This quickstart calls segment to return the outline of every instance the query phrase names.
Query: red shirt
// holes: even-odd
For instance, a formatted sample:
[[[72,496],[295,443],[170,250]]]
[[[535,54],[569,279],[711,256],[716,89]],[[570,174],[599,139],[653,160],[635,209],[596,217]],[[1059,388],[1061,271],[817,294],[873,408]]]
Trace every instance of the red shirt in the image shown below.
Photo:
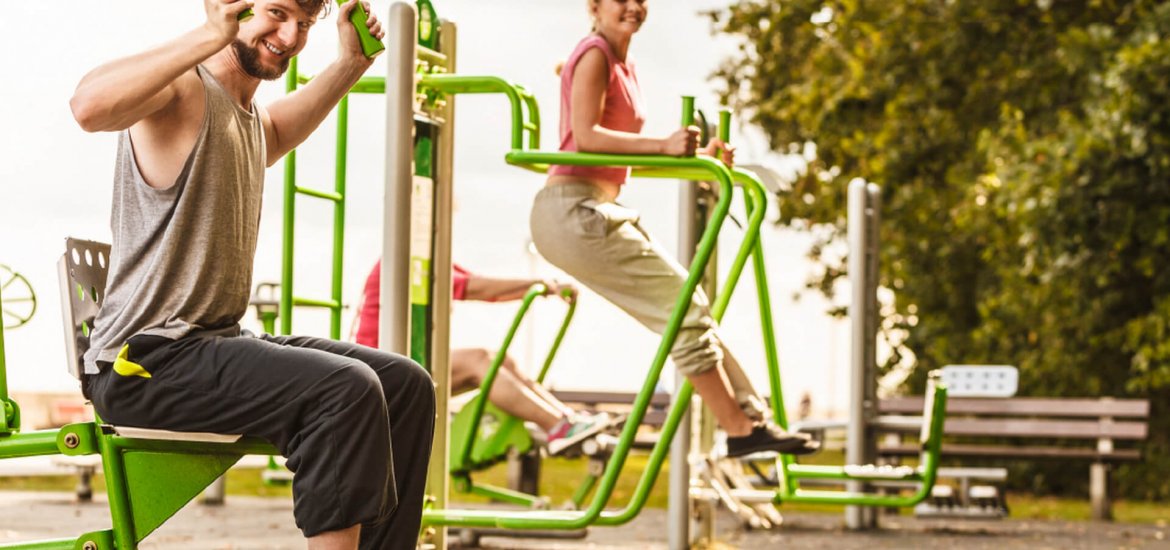
[[[640,133],[645,120],[644,108],[633,62],[628,59],[624,62],[618,59],[607,41],[599,35],[591,34],[579,43],[566,61],[561,73],[560,151],[571,152],[579,151],[571,127],[571,99],[572,83],[577,62],[590,49],[597,48],[605,54],[608,64],[608,80],[600,125],[605,128],[628,133]],[[628,167],[594,167],[554,165],[549,167],[548,175],[567,175],[598,179],[623,184],[631,171]]]
[[[378,336],[380,304],[380,272],[381,262],[379,261],[373,268],[367,279],[363,292],[363,297],[358,312],[358,325],[355,338],[358,344],[376,348],[378,344]],[[453,300],[464,300],[468,281],[472,274],[457,264],[452,265],[452,274]]]

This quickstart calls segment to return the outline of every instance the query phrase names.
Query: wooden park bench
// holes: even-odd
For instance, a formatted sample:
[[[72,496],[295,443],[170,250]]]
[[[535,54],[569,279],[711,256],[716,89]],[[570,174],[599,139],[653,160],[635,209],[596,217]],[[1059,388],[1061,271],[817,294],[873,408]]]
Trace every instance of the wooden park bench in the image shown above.
[[[1089,487],[1093,518],[1105,520],[1112,518],[1109,494],[1109,471],[1114,463],[1141,460],[1140,441],[1147,438],[1148,400],[1103,398],[1037,398],[1014,397],[993,399],[979,398],[953,398],[948,400],[942,452],[942,457],[963,459],[964,464],[972,460],[1032,460],[1089,461]],[[917,429],[910,416],[922,411],[923,397],[896,397],[880,400],[874,428],[879,435],[878,455],[888,459],[917,456],[921,450],[915,445],[900,437]]]

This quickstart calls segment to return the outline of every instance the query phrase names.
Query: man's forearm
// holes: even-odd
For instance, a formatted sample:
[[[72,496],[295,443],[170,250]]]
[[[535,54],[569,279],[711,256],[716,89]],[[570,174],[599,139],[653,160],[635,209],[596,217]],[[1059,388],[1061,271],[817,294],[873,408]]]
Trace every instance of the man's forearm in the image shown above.
[[[324,71],[315,77],[305,86],[273,103],[268,109],[276,140],[268,158],[271,164],[304,141],[311,134],[366,71],[371,63],[365,60],[342,58],[329,65]]]

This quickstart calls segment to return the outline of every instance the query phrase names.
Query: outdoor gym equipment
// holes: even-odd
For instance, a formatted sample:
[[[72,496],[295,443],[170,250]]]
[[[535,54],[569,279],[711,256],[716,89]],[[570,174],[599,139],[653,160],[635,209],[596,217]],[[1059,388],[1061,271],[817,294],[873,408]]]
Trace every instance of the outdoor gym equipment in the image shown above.
[[[505,93],[511,102],[512,146],[504,161],[543,174],[549,165],[631,166],[635,176],[717,182],[719,194],[684,285],[642,388],[589,506],[584,511],[501,511],[449,509],[443,504],[444,491],[436,491],[437,502],[424,512],[424,524],[430,527],[452,526],[521,529],[576,529],[591,525],[616,525],[631,520],[643,507],[683,413],[689,405],[693,389],[687,382],[680,387],[645,471],[628,505],[620,510],[605,510],[663,367],[689,302],[712,255],[715,240],[729,210],[734,185],[743,187],[748,218],[744,239],[732,264],[731,272],[712,305],[713,318],[722,318],[739,277],[750,256],[756,276],[768,361],[774,421],[786,427],[774,335],[761,247],[758,238],[767,198],[761,181],[749,171],[728,168],[715,159],[699,156],[687,158],[538,151],[540,123],[536,107],[519,88],[497,79],[490,82],[493,89],[485,90],[488,80],[445,74],[419,76],[416,83],[393,73],[384,80],[388,107],[386,225],[384,233],[381,327],[380,342],[390,350],[405,350],[413,326],[407,321],[411,297],[404,282],[412,281],[414,249],[410,249],[410,228],[405,226],[414,178],[402,161],[410,157],[411,127],[393,122],[410,120],[416,94],[437,93],[449,101],[449,94],[492,91]],[[784,469],[785,486],[766,493],[772,502],[796,501],[883,506],[906,506],[924,494],[906,498],[860,493],[807,492],[797,488],[797,479],[816,477],[849,480],[888,479],[893,473],[872,467],[844,467],[825,469],[795,465],[786,457],[777,464]],[[388,55],[403,62],[388,64],[393,69],[416,57],[414,40],[405,38],[413,34],[413,14],[407,5],[394,4],[388,23],[390,34],[403,38],[390,44]],[[929,446],[921,472],[896,471],[901,478],[920,482],[928,495],[937,465],[936,446]],[[938,386],[927,410],[926,443],[937,442],[932,436],[940,425],[945,390]],[[684,100],[684,125],[693,122],[693,101]],[[441,276],[450,267],[435,261],[436,288],[442,288]],[[730,115],[721,116],[726,136]],[[440,32],[439,44],[450,37]],[[443,390],[442,376],[435,376]]]
[[[474,471],[485,469],[506,459],[510,449],[521,454],[529,452],[535,445],[522,420],[504,412],[490,403],[488,397],[511,344],[520,325],[534,300],[547,292],[547,287],[540,282],[531,286],[526,293],[504,339],[472,400],[463,406],[451,421],[450,433],[452,442],[450,471],[458,491],[531,507],[547,507],[547,501],[536,496],[499,487],[474,483],[471,476]],[[566,294],[570,300],[564,319],[535,381],[539,384],[544,380],[571,321],[577,302]]]

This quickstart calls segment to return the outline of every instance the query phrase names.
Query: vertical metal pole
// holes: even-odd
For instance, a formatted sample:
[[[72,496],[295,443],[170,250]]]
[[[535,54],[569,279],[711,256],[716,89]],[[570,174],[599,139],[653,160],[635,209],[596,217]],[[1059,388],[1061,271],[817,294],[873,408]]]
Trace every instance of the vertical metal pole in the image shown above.
[[[687,409],[680,422],[678,430],[672,442],[669,461],[668,524],[668,549],[673,550],[685,550],[690,548],[690,469],[689,456],[692,445],[692,421],[691,408]],[[701,233],[697,210],[698,198],[698,183],[691,181],[682,181],[679,193],[677,255],[681,264],[689,265],[695,253],[695,247]],[[676,373],[674,387],[676,396],[685,379]]]
[[[873,462],[873,455],[869,424],[873,414],[874,399],[873,386],[870,381],[874,371],[876,327],[872,318],[876,317],[876,291],[874,277],[876,269],[876,246],[872,233],[874,227],[869,188],[862,179],[854,179],[848,187],[848,270],[852,286],[851,306],[849,310],[851,324],[850,393],[846,456],[846,464],[869,464]],[[876,515],[871,507],[847,506],[845,512],[846,527],[853,530],[868,529],[876,526]],[[847,490],[851,492],[866,491],[864,482],[847,482]]]
[[[437,160],[434,172],[434,184],[435,201],[432,269],[434,276],[432,303],[431,373],[436,385],[436,422],[428,475],[427,493],[435,499],[434,507],[441,510],[448,507],[450,478],[449,473],[449,424],[444,420],[449,418],[450,382],[450,313],[452,297],[453,162],[455,130],[455,94],[445,97],[446,104],[439,115],[443,122],[437,136]],[[447,59],[447,74],[455,74],[456,43],[456,25],[444,20],[439,30],[439,50]],[[439,550],[447,548],[447,527],[437,526],[429,541]]]
[[[294,257],[296,182],[296,149],[286,153],[284,168],[282,250],[282,258],[279,315],[281,328],[280,335],[291,335],[292,329]],[[294,91],[297,86],[298,58],[294,57],[290,62],[286,75],[286,94]]]
[[[340,199],[334,203],[334,219],[331,292],[331,300],[335,306],[330,308],[330,339],[341,340],[341,322],[343,283],[344,274],[343,269],[345,227],[348,125],[348,104],[349,94],[340,100],[337,110],[337,139],[335,151],[335,191]]]
[[[411,187],[413,179],[413,109],[415,89],[415,68],[417,33],[416,14],[413,5],[397,1],[390,6],[387,28],[386,125],[385,186],[383,208],[383,237],[380,291],[382,303],[379,315],[379,344],[381,349],[405,355],[409,354],[408,348],[410,325],[409,272]]]

